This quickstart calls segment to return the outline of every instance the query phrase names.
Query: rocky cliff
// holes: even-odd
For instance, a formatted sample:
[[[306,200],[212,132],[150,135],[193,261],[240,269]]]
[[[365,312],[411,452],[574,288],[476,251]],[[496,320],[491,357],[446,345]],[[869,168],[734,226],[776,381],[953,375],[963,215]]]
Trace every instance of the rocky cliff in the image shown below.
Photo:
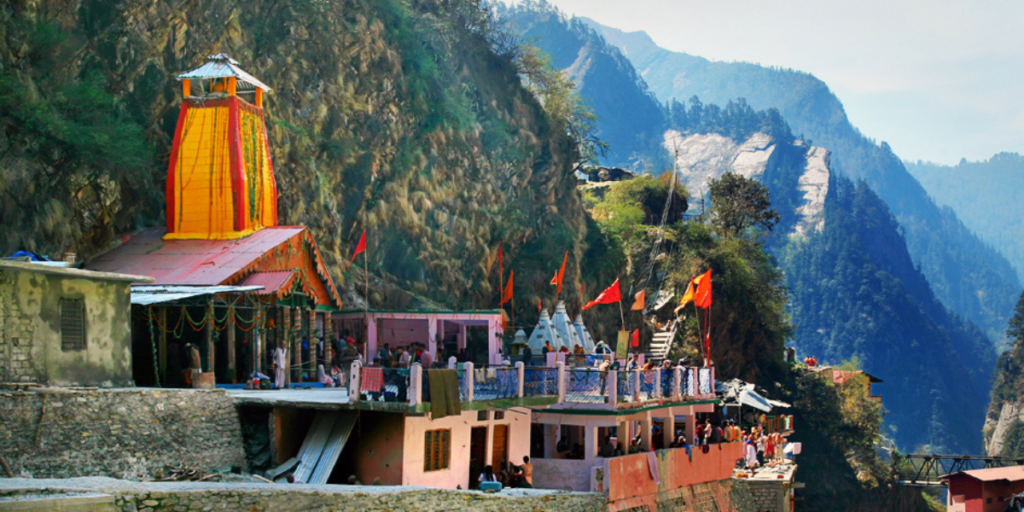
[[[175,73],[195,66],[211,53],[226,52],[275,90],[266,100],[271,151],[279,187],[281,223],[309,225],[349,304],[361,303],[351,283],[362,282],[362,269],[347,270],[348,257],[362,229],[367,229],[372,303],[377,306],[443,305],[449,307],[489,307],[497,304],[497,244],[506,244],[506,268],[516,267],[517,305],[536,304],[534,293],[548,292],[546,277],[570,248],[569,279],[580,281],[587,225],[571,169],[578,156],[573,140],[553,127],[540,102],[521,86],[513,58],[490,27],[488,13],[478,2],[421,0],[255,1],[242,5],[225,0],[127,0],[115,3],[98,0],[17,0],[0,6],[0,243],[0,255],[22,248],[59,257],[69,250],[85,258],[142,228],[161,224],[167,154],[180,100]]]

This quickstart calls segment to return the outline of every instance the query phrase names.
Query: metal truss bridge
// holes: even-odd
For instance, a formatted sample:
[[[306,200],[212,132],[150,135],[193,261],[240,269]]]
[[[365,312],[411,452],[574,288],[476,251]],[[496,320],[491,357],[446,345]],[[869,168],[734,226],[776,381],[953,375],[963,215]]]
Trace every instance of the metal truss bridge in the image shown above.
[[[918,454],[893,454],[892,469],[897,476],[900,484],[910,486],[943,486],[946,484],[940,481],[940,476],[970,470],[1024,465],[1024,458],[952,455]]]

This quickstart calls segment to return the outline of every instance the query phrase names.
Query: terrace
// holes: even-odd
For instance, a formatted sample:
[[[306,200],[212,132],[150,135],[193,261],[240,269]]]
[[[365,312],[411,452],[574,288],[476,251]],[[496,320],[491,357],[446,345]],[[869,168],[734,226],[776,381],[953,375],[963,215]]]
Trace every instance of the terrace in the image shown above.
[[[714,400],[713,386],[714,368],[674,368],[670,370],[630,371],[601,371],[590,368],[568,367],[559,361],[555,367],[527,367],[521,361],[512,366],[495,366],[477,367],[472,363],[457,364],[451,360],[449,368],[457,373],[460,408],[469,410],[521,406],[546,406],[552,409],[600,410],[629,412],[643,408]],[[228,390],[240,404],[283,406],[304,406],[343,409],[353,408],[412,413],[424,413],[432,410],[427,374],[432,371],[415,364],[410,368],[385,368],[363,365],[357,362],[351,366],[347,387],[330,389]]]

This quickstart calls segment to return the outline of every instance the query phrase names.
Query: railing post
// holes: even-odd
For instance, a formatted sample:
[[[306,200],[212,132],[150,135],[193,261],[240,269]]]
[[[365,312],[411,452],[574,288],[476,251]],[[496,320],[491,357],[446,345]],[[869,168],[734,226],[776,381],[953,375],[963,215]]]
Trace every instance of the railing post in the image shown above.
[[[474,366],[472,362],[467,362],[462,364],[466,375],[467,391],[466,401],[471,403],[474,399],[474,375],[473,366]]]
[[[353,361],[350,368],[349,389],[349,402],[354,402],[360,400],[361,371],[362,364],[358,361]]]
[[[715,395],[715,368],[711,366],[710,371],[710,381],[709,383],[710,395],[713,396]]]
[[[608,402],[614,409],[617,404],[617,383],[618,371],[612,370],[608,370],[606,374],[606,385],[608,400]]]
[[[457,365],[457,360],[456,356],[450,356],[448,360],[448,369],[456,369]]]
[[[677,367],[674,370],[674,381],[673,392],[676,399],[681,399],[683,395],[682,388],[682,374],[684,369]]]
[[[633,379],[634,379],[632,392],[633,396],[633,401],[635,402],[639,401],[641,380],[642,376],[641,370],[633,370]]]
[[[525,364],[521,361],[517,361],[515,365],[517,373],[517,379],[518,383],[517,388],[517,396],[521,399],[524,395],[525,371]]]
[[[559,361],[556,363],[557,371],[557,394],[558,398],[556,403],[562,404],[565,400],[565,364],[563,361]]]
[[[414,407],[422,402],[422,376],[423,369],[420,363],[413,363],[410,369],[410,379],[408,391],[409,397],[409,405]]]
[[[662,392],[661,381],[662,373],[661,369],[655,370],[654,387],[653,394],[654,398],[662,398]]]

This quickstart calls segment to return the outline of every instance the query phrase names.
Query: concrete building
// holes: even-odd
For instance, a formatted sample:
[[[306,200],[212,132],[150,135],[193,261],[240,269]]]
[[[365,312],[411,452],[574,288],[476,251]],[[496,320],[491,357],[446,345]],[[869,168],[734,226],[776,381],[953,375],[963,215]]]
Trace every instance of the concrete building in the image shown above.
[[[0,381],[32,383],[56,386],[133,386],[132,373],[130,283],[144,283],[152,280],[142,276],[90,271],[28,262],[0,261]]]
[[[1011,467],[994,468],[964,471],[941,476],[941,480],[948,482],[947,505],[947,512],[1002,512],[1007,509],[1008,502],[1017,494],[1024,491],[1024,466],[1015,466]]]

